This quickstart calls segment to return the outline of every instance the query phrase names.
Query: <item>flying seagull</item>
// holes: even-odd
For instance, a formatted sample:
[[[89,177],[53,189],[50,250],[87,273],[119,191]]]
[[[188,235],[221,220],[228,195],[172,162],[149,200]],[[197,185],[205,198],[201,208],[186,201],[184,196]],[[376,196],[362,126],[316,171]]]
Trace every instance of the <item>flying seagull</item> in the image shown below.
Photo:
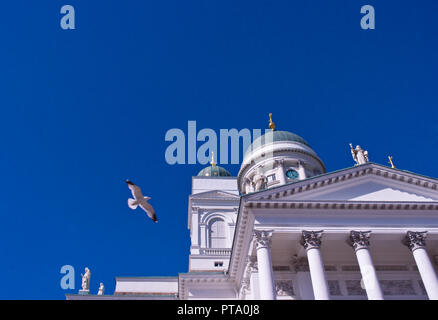
[[[128,180],[126,180],[126,181],[134,199],[130,198],[128,200],[128,205],[131,209],[135,210],[139,205],[155,223],[157,223],[157,219],[154,208],[148,203],[148,200],[152,198],[143,196],[141,189],[136,185],[132,182]]]

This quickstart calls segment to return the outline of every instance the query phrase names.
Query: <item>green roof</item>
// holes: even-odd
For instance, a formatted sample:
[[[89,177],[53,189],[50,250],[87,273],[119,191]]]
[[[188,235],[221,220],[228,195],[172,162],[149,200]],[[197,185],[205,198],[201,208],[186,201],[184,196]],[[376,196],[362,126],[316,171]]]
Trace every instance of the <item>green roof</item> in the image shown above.
[[[216,165],[214,166],[210,166],[203,169],[196,175],[199,176],[218,177],[231,176],[231,175],[227,170],[222,167]]]
[[[270,131],[265,134],[261,136],[254,140],[254,141],[246,151],[245,153],[245,157],[253,150],[254,150],[266,144],[267,143],[283,141],[292,141],[300,143],[310,147],[310,146],[304,139],[297,135],[293,133],[286,131]]]

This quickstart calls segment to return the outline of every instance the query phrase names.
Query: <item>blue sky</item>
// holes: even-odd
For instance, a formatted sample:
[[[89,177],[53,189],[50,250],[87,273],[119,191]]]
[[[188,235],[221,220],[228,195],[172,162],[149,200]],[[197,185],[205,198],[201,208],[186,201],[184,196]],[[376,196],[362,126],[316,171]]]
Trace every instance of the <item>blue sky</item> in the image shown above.
[[[189,235],[187,228],[187,204],[193,177],[204,165],[168,165],[164,157],[168,142],[163,141],[167,130],[178,127],[187,133],[187,121],[196,119],[198,129],[265,128],[271,111],[278,129],[291,131],[306,139],[331,171],[353,166],[348,143],[359,144],[369,151],[371,161],[387,165],[387,155],[393,155],[396,167],[438,178],[436,159],[438,155],[437,23],[438,2],[345,0],[323,1],[199,1],[123,1],[5,1],[0,12],[1,51],[0,102],[0,215],[1,299],[60,299],[80,288],[80,274],[86,265],[92,270],[91,291],[97,293],[99,282],[104,282],[108,294],[113,292],[116,276],[166,276],[188,271]],[[159,224],[153,224],[145,215],[133,213],[125,203],[130,194],[123,180],[128,178],[139,184],[157,210]],[[59,269],[68,263],[76,269],[76,290],[61,290]],[[374,5],[376,12],[376,30],[360,29],[360,7],[366,4]],[[60,8],[67,3],[76,8],[76,30],[62,30]],[[238,173],[239,165],[224,165],[234,176]]]

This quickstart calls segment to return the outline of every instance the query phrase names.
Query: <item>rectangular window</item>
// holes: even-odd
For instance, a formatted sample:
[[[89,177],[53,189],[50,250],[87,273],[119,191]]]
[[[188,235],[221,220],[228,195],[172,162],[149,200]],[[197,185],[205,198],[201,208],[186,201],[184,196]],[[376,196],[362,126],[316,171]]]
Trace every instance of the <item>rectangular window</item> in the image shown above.
[[[214,266],[217,267],[223,267],[223,262],[219,261],[221,262],[214,262]]]

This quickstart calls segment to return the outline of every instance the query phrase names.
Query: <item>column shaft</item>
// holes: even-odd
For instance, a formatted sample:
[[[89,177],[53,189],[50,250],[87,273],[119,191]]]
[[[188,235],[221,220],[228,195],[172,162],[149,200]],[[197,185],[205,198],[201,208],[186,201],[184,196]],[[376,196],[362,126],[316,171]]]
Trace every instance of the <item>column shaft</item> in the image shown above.
[[[315,300],[329,300],[330,298],[328,285],[326,280],[324,266],[322,260],[321,254],[319,248],[309,248],[307,252],[308,261],[312,284]]]
[[[356,255],[360,269],[362,277],[362,281],[365,287],[367,294],[369,300],[383,300],[383,295],[373,263],[370,253],[368,248],[363,248],[356,251]]]
[[[420,274],[425,288],[428,296],[430,300],[438,300],[438,281],[436,273],[425,248],[426,244],[427,231],[419,232],[407,231],[404,243],[411,251],[413,255]]]
[[[438,300],[438,281],[436,273],[425,248],[419,248],[413,251],[413,255],[420,274],[425,288],[427,293],[430,300]]]
[[[298,166],[299,180],[303,180],[307,178],[307,177],[304,166],[303,166],[301,162],[300,162]]]
[[[257,250],[257,255],[259,278],[259,282],[260,296],[262,300],[275,300],[276,296],[274,284],[273,273],[271,260],[270,253],[270,249],[266,247],[262,247]]]
[[[270,249],[271,243],[272,231],[260,231],[256,230],[254,233],[256,239],[257,257],[258,272],[259,280],[260,298],[263,300],[276,300],[276,292],[271,258]]]
[[[365,287],[367,294],[369,300],[383,300],[383,295],[370,253],[368,248],[370,244],[369,240],[371,231],[350,231],[350,240],[353,248],[354,248],[360,269],[362,277],[362,282]]]
[[[285,184],[286,182],[286,178],[285,174],[284,165],[283,161],[279,161],[277,164],[279,169],[278,172],[279,176],[278,178],[280,182],[280,184]]]
[[[303,231],[301,243],[306,250],[308,260],[309,268],[314,296],[316,300],[329,300],[330,298],[328,285],[325,276],[325,272],[320,250],[321,243],[322,231]]]

